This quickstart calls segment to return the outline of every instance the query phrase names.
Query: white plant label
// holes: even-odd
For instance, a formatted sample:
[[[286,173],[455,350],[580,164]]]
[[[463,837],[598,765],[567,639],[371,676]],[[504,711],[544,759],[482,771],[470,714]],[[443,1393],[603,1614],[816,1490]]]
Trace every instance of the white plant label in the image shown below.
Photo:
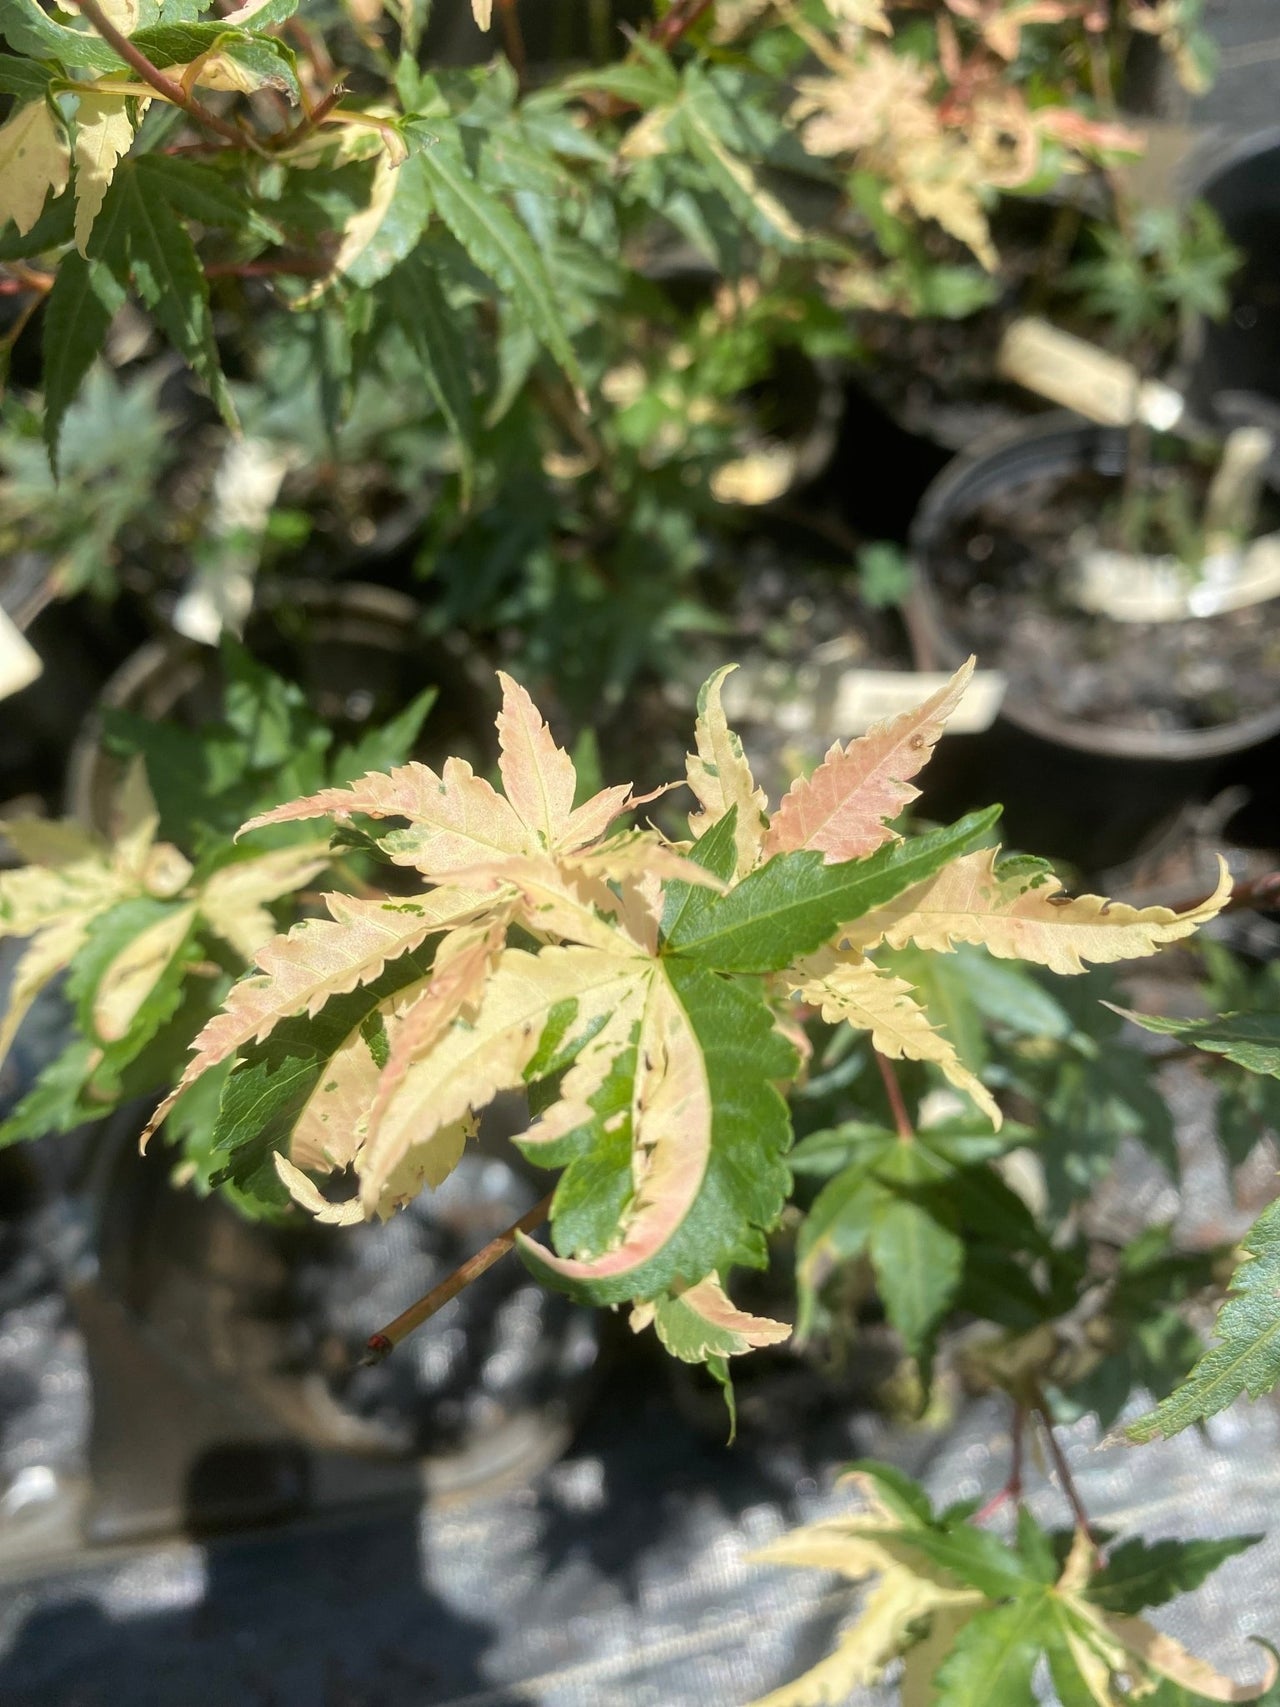
[[[1256,540],[1244,551],[1210,553],[1197,571],[1173,556],[1140,556],[1112,550],[1096,549],[1083,552],[1072,598],[1082,609],[1123,622],[1173,622],[1208,617],[1280,597],[1280,534],[1271,534]]]
[[[6,698],[23,690],[41,675],[43,667],[40,657],[6,612],[0,607],[0,699]]]

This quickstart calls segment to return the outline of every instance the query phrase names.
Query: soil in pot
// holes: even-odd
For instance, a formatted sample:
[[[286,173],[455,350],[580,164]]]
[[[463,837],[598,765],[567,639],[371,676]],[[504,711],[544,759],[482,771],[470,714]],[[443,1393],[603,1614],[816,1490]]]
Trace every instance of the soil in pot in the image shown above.
[[[1045,470],[990,494],[975,506],[954,511],[933,539],[928,566],[931,583],[962,646],[976,652],[984,665],[1007,672],[1011,702],[1031,702],[1063,721],[1142,731],[1186,731],[1221,727],[1262,714],[1274,706],[1280,673],[1280,615],[1273,600],[1204,618],[1170,622],[1124,623],[1079,608],[1070,597],[1083,538],[1103,534],[1120,506],[1122,473],[1078,466]],[[1180,461],[1153,471],[1158,487],[1192,484],[1192,511],[1201,510],[1210,470]],[[1272,494],[1266,501],[1256,531],[1266,534],[1280,526],[1280,502]]]

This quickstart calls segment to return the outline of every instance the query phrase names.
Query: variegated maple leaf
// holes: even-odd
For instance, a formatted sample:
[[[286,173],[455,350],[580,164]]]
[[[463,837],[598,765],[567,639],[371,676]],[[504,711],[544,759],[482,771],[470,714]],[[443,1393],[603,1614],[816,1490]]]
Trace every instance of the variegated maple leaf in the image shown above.
[[[871,1576],[875,1582],[830,1655],[793,1682],[754,1702],[753,1707],[835,1707],[855,1689],[878,1683],[893,1660],[903,1660],[900,1687],[903,1707],[961,1707],[980,1700],[1007,1707],[1036,1699],[1031,1680],[1038,1666],[1046,1666],[1059,1700],[1111,1707],[1144,1697],[1202,1703],[1270,1700],[1270,1684],[1238,1685],[1133,1611],[1168,1600],[1226,1558],[1261,1539],[1254,1535],[1221,1542],[1162,1543],[1148,1551],[1141,1542],[1125,1544],[1134,1557],[1117,1567],[1104,1566],[1087,1532],[1049,1536],[1023,1507],[1014,1539],[1007,1543],[953,1512],[934,1515],[923,1489],[889,1466],[864,1463],[841,1479],[861,1495],[861,1511],[807,1525],[781,1537],[755,1556],[762,1562],[837,1572],[855,1582]]]
[[[648,829],[612,829],[637,799],[622,785],[576,805],[577,774],[523,688],[505,675],[497,724],[499,789],[454,758],[437,770],[416,763],[280,805],[244,828],[327,815],[402,820],[376,840],[390,862],[417,870],[425,887],[404,899],[328,896],[329,919],[309,920],[258,948],[255,965],[196,1039],[192,1061],[148,1129],[204,1074],[231,1061],[212,1141],[236,1184],[268,1177],[312,1213],[331,1223],[387,1215],[454,1168],[482,1110],[503,1092],[530,1090],[536,1111],[517,1144],[534,1163],[562,1171],[551,1208],[552,1249],[519,1236],[525,1263],[547,1283],[598,1304],[633,1303],[635,1327],[651,1324],[674,1355],[712,1363],[785,1336],[788,1327],[738,1311],[723,1288],[733,1265],[758,1262],[787,1197],[790,1123],[780,1090],[797,1076],[794,996],[866,1032],[883,1055],[929,1061],[997,1123],[1000,1111],[904,978],[876,966],[866,951],[899,925],[913,941],[922,896],[980,859],[994,812],[916,837],[891,827],[968,681],[970,664],[921,706],[832,751],[812,777],[794,786],[773,821],[721,702],[722,670],[702,690],[688,775],[697,802],[691,849]],[[999,889],[987,912],[1017,914],[1018,951],[1060,966],[1101,955],[1092,935],[1100,902],[1049,909],[1068,929],[1052,936]],[[1184,919],[1133,912],[1121,953],[1186,933],[1212,906]],[[208,913],[240,882],[233,867],[202,903]],[[320,1182],[348,1171],[355,1191],[329,1198]]]
[[[83,998],[87,1034],[98,1045],[121,1044],[162,980],[170,979],[199,927],[206,927],[247,959],[276,931],[266,905],[304,886],[331,863],[327,842],[309,842],[244,860],[194,882],[192,865],[174,845],[156,840],[159,819],[140,758],[129,767],[113,812],[113,838],[109,841],[76,821],[13,820],[3,824],[3,837],[30,863],[0,875],[0,935],[31,938],[17,965],[0,1031],[0,1061],[39,992],[70,967]]]

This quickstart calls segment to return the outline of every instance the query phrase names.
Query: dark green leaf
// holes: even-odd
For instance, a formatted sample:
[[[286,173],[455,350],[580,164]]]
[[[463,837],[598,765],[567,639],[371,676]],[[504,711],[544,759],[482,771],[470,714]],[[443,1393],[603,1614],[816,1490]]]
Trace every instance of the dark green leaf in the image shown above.
[[[549,1285],[591,1303],[610,1304],[656,1296],[680,1282],[692,1283],[757,1251],[761,1231],[773,1227],[786,1199],[789,1178],[783,1158],[791,1136],[787,1107],[775,1086],[794,1073],[795,1051],[775,1032],[772,1014],[759,994],[693,966],[669,964],[665,971],[703,1052],[711,1099],[710,1150],[704,1175],[691,1208],[664,1247],[640,1268],[617,1277],[583,1283],[569,1282],[538,1264],[536,1250],[522,1249],[527,1266]],[[597,1110],[589,1142],[601,1155],[611,1141]],[[574,1208],[585,1214],[581,1195],[575,1192],[561,1216]]]
[[[1151,1032],[1175,1036],[1200,1049],[1220,1055],[1252,1072],[1280,1078],[1280,1013],[1248,1013],[1224,1014],[1208,1020],[1182,1019],[1148,1015],[1117,1008],[1127,1018]]]
[[[63,257],[45,307],[42,340],[45,396],[44,437],[54,475],[58,473],[58,445],[63,420],[91,364],[102,350],[112,319],[124,300],[124,291],[101,261],[87,260],[73,249]]]
[[[456,441],[461,459],[462,503],[468,506],[474,481],[475,420],[473,379],[467,357],[466,319],[451,307],[440,285],[438,273],[421,254],[412,254],[390,273],[385,286],[391,314],[408,339],[423,376]]]
[[[15,96],[19,103],[45,98],[53,73],[47,66],[5,55],[0,60],[0,92]]]
[[[979,1612],[958,1632],[954,1646],[940,1666],[935,1681],[935,1707],[1027,1707],[1033,1700],[1032,1675],[1053,1616],[1051,1599],[1041,1592],[1015,1600],[1011,1604]]]
[[[1086,1597],[1110,1613],[1133,1614],[1173,1599],[1176,1595],[1194,1590],[1226,1560],[1258,1544],[1264,1537],[1258,1534],[1211,1539],[1146,1541],[1135,1536],[1111,1550],[1105,1567],[1090,1580]]]
[[[205,382],[228,424],[235,426],[235,412],[221,370],[213,334],[208,285],[189,234],[166,200],[146,194],[146,181],[138,175],[140,162],[126,161],[116,173],[90,237],[91,255],[104,261],[121,285],[131,281],[171,342]]]
[[[1131,1440],[1146,1441],[1158,1436],[1170,1437],[1190,1425],[1217,1413],[1243,1393],[1255,1399],[1280,1382],[1280,1204],[1278,1200],[1263,1213],[1240,1242],[1247,1255],[1233,1277],[1230,1293],[1217,1318],[1214,1331],[1220,1341],[1197,1364],[1187,1382],[1151,1412],[1124,1430]]]
[[[496,194],[484,187],[471,172],[457,135],[430,134],[411,123],[405,126],[406,138],[421,151],[418,155],[437,213],[477,266],[508,293],[513,308],[520,314],[579,390],[584,388],[583,375],[560,312],[555,288],[542,256],[528,233]]]
[[[964,1247],[956,1233],[914,1202],[895,1196],[882,1203],[873,1216],[867,1247],[889,1319],[913,1355],[924,1358],[931,1335],[955,1297],[963,1267]]]
[[[387,771],[408,760],[424,723],[438,697],[438,689],[430,686],[416,696],[404,709],[379,727],[368,730],[356,743],[341,748],[335,753],[327,781],[334,786],[355,780],[372,771]]]
[[[55,23],[34,0],[0,0],[0,33],[15,52],[25,54],[36,60],[55,60],[64,66],[87,69],[100,73],[122,70],[122,63],[114,51],[95,33],[86,27],[82,30]]]

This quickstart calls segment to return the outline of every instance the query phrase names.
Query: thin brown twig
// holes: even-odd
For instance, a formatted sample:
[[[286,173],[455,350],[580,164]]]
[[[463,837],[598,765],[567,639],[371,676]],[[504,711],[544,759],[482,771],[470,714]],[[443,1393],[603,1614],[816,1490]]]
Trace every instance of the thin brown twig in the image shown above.
[[[257,147],[256,142],[244,132],[208,109],[197,99],[157,67],[109,20],[96,0],[70,0],[96,31],[143,80],[167,101],[185,111],[195,122],[219,135],[237,147]]]
[[[1010,1501],[1017,1503],[1021,1500],[1023,1483],[1024,1436],[1027,1420],[1026,1407],[1020,1402],[1015,1402],[1011,1426],[1011,1450],[1010,1469],[1005,1484],[974,1514],[972,1522],[983,1523]]]
[[[915,1135],[896,1075],[889,1061],[877,1050],[872,1051],[883,1081],[898,1135],[905,1142],[913,1142]]]
[[[712,4],[712,0],[685,0],[684,5],[678,0],[664,16],[653,25],[649,32],[650,38],[654,43],[664,48],[669,48],[691,29]]]
[[[345,84],[339,82],[314,106],[307,107],[298,123],[275,139],[273,146],[277,151],[294,145],[324,120],[347,91]]]
[[[1093,1541],[1093,1530],[1091,1521],[1077,1488],[1064,1452],[1055,1432],[1047,1404],[1042,1393],[1037,1389],[1035,1397],[1035,1409],[1045,1437],[1047,1446],[1065,1496],[1070,1506],[1078,1527]]]
[[[371,1366],[380,1363],[402,1339],[427,1320],[513,1248],[517,1233],[534,1231],[549,1215],[553,1193],[548,1193],[541,1201],[504,1231],[499,1234],[443,1281],[380,1330],[369,1337],[361,1366]]]

